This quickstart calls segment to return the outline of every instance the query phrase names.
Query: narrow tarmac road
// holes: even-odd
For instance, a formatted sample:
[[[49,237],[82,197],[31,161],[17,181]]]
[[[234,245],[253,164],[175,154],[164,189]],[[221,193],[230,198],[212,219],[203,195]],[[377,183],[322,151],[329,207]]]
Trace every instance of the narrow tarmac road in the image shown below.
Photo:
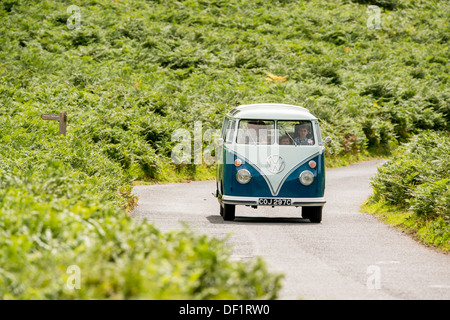
[[[152,222],[162,231],[180,229],[186,224],[195,232],[221,238],[231,234],[227,241],[232,248],[232,259],[245,260],[260,256],[266,261],[271,271],[285,274],[279,299],[450,299],[450,255],[443,254],[422,245],[395,229],[382,223],[372,216],[359,211],[361,205],[372,192],[369,180],[376,172],[376,168],[383,160],[363,162],[345,167],[327,170],[325,197],[327,201],[323,211],[323,221],[318,225],[301,218],[301,208],[263,207],[256,209],[236,206],[236,221],[226,223],[219,214],[219,204],[212,194],[215,190],[215,181],[143,186],[136,186],[133,192],[139,197],[138,206],[130,215],[139,220],[146,219]]]

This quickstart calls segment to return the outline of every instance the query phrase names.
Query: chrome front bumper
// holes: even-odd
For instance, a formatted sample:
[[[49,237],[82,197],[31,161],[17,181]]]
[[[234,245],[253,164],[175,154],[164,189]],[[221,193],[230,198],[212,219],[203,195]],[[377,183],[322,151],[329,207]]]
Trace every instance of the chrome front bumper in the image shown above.
[[[230,196],[224,195],[222,196],[218,195],[219,202],[226,204],[242,205],[257,206],[263,206],[257,203],[260,197],[244,197]],[[291,199],[291,206],[323,206],[326,202],[323,197],[317,198],[290,198],[286,197],[286,199]],[[271,204],[267,206],[272,206]]]

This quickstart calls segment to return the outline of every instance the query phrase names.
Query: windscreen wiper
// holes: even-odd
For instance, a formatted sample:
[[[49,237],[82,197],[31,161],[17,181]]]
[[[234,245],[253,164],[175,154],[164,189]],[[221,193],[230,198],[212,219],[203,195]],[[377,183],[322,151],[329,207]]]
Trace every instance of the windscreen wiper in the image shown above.
[[[297,143],[295,141],[290,135],[284,128],[282,128],[285,134],[291,139],[295,146],[297,146]]]

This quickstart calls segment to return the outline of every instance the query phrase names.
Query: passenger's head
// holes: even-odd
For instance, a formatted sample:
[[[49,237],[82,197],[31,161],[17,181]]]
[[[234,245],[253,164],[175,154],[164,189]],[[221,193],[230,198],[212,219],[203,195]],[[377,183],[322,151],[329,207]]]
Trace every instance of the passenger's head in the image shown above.
[[[280,140],[280,145],[289,145],[291,144],[290,139],[287,135],[285,135],[281,137]]]

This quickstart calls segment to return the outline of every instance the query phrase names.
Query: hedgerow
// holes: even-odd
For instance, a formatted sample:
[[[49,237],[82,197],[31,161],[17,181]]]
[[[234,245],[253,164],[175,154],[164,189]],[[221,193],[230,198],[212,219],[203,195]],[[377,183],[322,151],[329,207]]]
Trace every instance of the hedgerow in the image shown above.
[[[435,213],[448,220],[450,218],[448,208],[444,206],[448,201],[445,197],[448,192],[448,178],[450,175],[450,161],[448,157],[450,153],[450,134],[446,131],[442,132],[424,131],[413,138],[412,141],[399,148],[398,154],[390,159],[386,164],[379,168],[378,173],[372,180],[372,185],[374,189],[374,200],[387,200],[391,203],[405,209],[410,208],[420,215],[432,215]],[[440,205],[433,206],[432,204],[443,201]],[[429,202],[426,206],[424,202]],[[429,211],[424,209],[428,207]]]
[[[425,131],[414,137],[412,141],[399,148],[399,153],[378,169],[378,173],[372,180],[374,193],[370,200],[373,204],[387,202],[398,210],[413,212],[417,226],[425,225],[431,229],[421,238],[432,238],[431,242],[440,246],[445,246],[447,251],[450,247],[450,161],[448,156],[450,152],[450,136],[448,131],[441,132]]]

